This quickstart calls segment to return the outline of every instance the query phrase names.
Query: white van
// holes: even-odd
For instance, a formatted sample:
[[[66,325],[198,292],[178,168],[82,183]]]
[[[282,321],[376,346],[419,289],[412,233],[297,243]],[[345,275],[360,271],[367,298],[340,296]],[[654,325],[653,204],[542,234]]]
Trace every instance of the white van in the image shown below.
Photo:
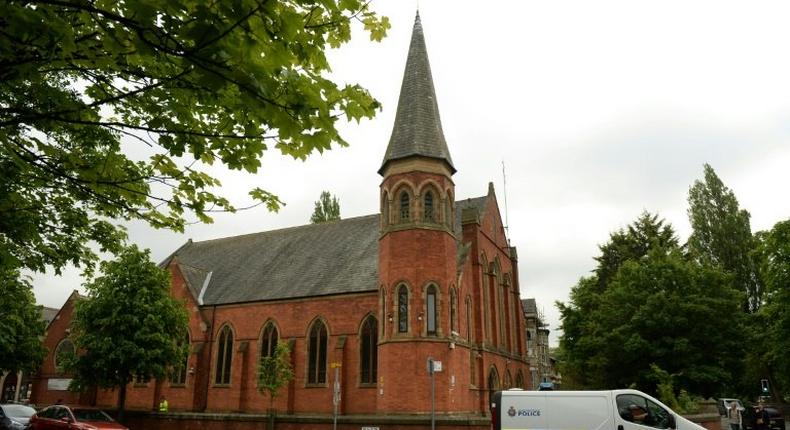
[[[508,390],[495,393],[492,398],[492,422],[494,430],[518,430],[531,429],[554,430],[651,430],[656,429],[705,430],[705,428],[686,419],[674,412],[657,400],[637,390],[589,391],[536,391]]]

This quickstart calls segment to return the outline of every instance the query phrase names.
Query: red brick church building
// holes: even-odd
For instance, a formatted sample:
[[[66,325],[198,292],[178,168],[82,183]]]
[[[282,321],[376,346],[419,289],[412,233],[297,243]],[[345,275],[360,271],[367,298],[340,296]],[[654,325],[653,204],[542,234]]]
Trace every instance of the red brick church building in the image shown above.
[[[428,358],[441,362],[441,371],[434,374],[436,415],[448,417],[481,417],[487,413],[490,390],[511,387],[530,388],[524,322],[520,298],[516,248],[509,246],[492,184],[485,196],[458,200],[452,177],[456,170],[443,134],[421,23],[416,17],[392,134],[380,168],[380,213],[343,220],[199,242],[188,241],[162,263],[172,274],[172,295],[184,300],[190,313],[188,361],[168,379],[129,384],[127,408],[152,410],[164,394],[172,411],[263,413],[269,406],[269,398],[256,389],[257,363],[262,355],[270,354],[277,341],[290,342],[295,378],[281,392],[274,405],[280,415],[332,416],[335,367],[340,381],[339,413],[344,416],[424,416],[431,411],[431,377],[427,371]],[[56,361],[58,350],[70,347],[68,326],[75,293],[50,325],[45,341],[51,352],[42,367],[33,389],[33,403],[46,404],[59,400],[113,407],[118,393],[106,390],[82,396],[62,390],[69,376],[59,373]]]

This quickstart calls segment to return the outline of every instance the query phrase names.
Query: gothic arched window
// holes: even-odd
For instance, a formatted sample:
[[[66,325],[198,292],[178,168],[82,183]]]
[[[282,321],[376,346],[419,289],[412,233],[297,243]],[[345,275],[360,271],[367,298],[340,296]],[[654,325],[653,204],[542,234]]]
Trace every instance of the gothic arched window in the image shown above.
[[[455,289],[451,289],[450,294],[450,319],[451,335],[455,335],[458,333],[457,312],[457,295]]]
[[[435,285],[430,285],[427,290],[426,300],[427,312],[427,323],[426,330],[428,335],[435,335],[437,332],[437,309],[436,298],[437,294]]]
[[[400,203],[399,218],[401,222],[407,222],[410,218],[410,201],[409,194],[404,190],[400,195]]]
[[[447,226],[451,227],[453,226],[452,211],[452,196],[448,193],[447,197],[445,200],[444,219]]]
[[[187,355],[186,359],[180,364],[174,366],[171,370],[170,377],[170,381],[171,385],[183,385],[186,383],[187,371],[189,364],[189,356]],[[182,341],[181,346],[187,345],[187,348],[190,344],[190,336],[188,332]]]
[[[388,193],[384,193],[382,200],[382,206],[381,213],[382,225],[385,227],[389,225],[390,221],[390,214],[389,197]]]
[[[222,385],[230,384],[231,378],[231,372],[233,345],[233,334],[231,328],[226,325],[220,331],[216,360],[215,375],[215,384]]]
[[[57,346],[55,350],[54,359],[55,368],[59,371],[63,371],[63,363],[70,358],[75,354],[75,349],[74,345],[72,341],[68,339],[63,339]]]
[[[427,222],[435,222],[434,209],[434,200],[432,191],[426,191],[424,199],[424,215],[423,220]]]
[[[377,354],[378,332],[378,326],[376,318],[370,315],[365,320],[362,326],[360,337],[360,383],[365,384],[375,384],[377,379]]]
[[[491,366],[488,377],[487,385],[489,392],[489,396],[493,396],[494,391],[499,390],[499,377],[496,367]]]
[[[308,356],[308,384],[322,384],[326,383],[327,349],[327,331],[326,327],[322,321],[318,320],[312,326],[309,333]]]
[[[472,312],[471,299],[467,295],[466,304],[466,336],[467,340],[471,343],[473,339],[472,338]]]
[[[273,356],[275,352],[278,341],[278,333],[276,328],[274,324],[270,321],[265,326],[261,336],[260,347],[260,358],[263,359],[264,357]]]
[[[398,290],[398,332],[402,333],[406,333],[408,330],[408,300],[409,296],[407,287],[405,285],[401,285]]]
[[[381,311],[379,315],[383,318],[383,321],[387,321],[392,322],[392,314],[387,312],[387,303],[386,298],[387,292],[382,286],[381,292],[380,303],[380,307]],[[381,325],[381,335],[385,337],[385,332],[386,324]]]

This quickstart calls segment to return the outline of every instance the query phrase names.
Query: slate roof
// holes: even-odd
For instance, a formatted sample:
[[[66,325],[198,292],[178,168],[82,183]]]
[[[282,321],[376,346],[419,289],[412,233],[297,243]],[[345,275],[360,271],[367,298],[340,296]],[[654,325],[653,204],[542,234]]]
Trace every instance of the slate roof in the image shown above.
[[[44,320],[47,326],[48,326],[55,317],[59,311],[59,310],[60,309],[41,306],[40,310],[42,315],[42,319]]]
[[[376,290],[378,279],[377,263],[378,259],[379,215],[368,216],[213,240],[189,243],[178,251],[174,258],[184,274],[190,289],[196,298],[203,298],[202,304],[208,305],[294,298]],[[211,277],[206,290],[202,292],[204,282],[209,273]]]
[[[374,291],[378,290],[378,243],[380,235],[379,214],[199,242],[188,242],[161,264],[176,264],[186,279],[188,287],[200,305],[213,305],[310,297]],[[480,213],[485,205],[486,196],[456,202],[456,231],[460,240],[460,214],[462,208],[476,208]],[[459,254],[464,253],[464,245],[459,243]]]
[[[388,162],[413,156],[423,156],[444,160],[454,174],[455,170],[443,133],[421,22],[418,13],[414,25],[392,133],[379,173],[381,174]]]
[[[209,277],[210,272],[209,271],[181,263],[180,258],[176,262],[182,274],[187,282],[187,285],[191,293],[196,299],[200,299],[200,295],[202,291],[205,282]]]
[[[530,299],[525,299],[521,300],[524,313],[529,314],[533,314],[537,315],[538,313],[537,307],[536,304],[536,300],[533,298],[528,298]]]
[[[454,232],[461,232],[462,227],[461,220],[462,214],[465,208],[466,209],[472,208],[476,209],[478,216],[482,215],[485,209],[485,205],[487,196],[481,196],[483,197],[471,198],[461,200],[456,202],[456,208],[454,224]]]

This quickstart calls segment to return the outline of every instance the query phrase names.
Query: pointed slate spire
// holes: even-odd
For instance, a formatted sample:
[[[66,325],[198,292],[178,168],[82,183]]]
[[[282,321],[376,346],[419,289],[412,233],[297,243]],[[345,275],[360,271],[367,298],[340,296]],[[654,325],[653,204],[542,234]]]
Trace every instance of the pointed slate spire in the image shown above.
[[[392,161],[413,156],[421,156],[439,159],[446,162],[452,174],[455,170],[443,133],[421,22],[418,11],[416,16],[392,133],[379,174],[382,174],[387,164]]]

